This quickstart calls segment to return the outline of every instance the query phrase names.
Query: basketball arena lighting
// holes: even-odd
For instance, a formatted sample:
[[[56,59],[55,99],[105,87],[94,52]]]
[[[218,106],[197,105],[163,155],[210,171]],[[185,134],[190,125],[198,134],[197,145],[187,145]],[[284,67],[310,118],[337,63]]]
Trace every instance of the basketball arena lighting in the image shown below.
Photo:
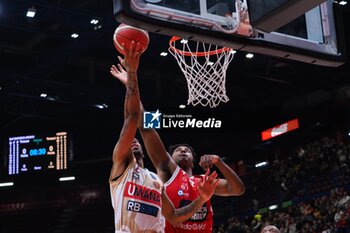
[[[180,43],[184,44],[189,42],[188,41],[187,39],[186,39],[181,39]]]
[[[248,53],[247,55],[246,53],[246,58],[250,59],[254,57],[254,54],[250,53]]]
[[[93,106],[100,109],[104,109],[108,108],[108,105],[106,104],[94,104]]]
[[[42,93],[41,92],[40,97],[44,98],[48,96],[47,95],[46,93]]]
[[[275,204],[276,205],[272,205],[267,208],[270,210],[274,210],[278,208],[279,207]]]
[[[260,167],[264,167],[268,165],[268,162],[267,161],[263,161],[263,162],[256,163],[255,166],[256,168]]]
[[[186,108],[186,105],[182,104],[181,105],[180,103],[179,108],[182,109]]]
[[[68,176],[66,177],[61,177],[60,176],[59,181],[63,182],[67,181],[71,181],[75,180],[75,176]]]
[[[169,54],[166,52],[161,52],[160,55],[161,56],[165,57],[166,56]]]
[[[346,5],[347,3],[347,1],[341,1],[340,0],[339,5]]]
[[[12,186],[15,184],[12,182],[2,182],[4,183],[0,183],[0,187],[7,187]]]
[[[90,22],[90,24],[94,24],[94,25],[98,24],[99,20],[95,19],[92,19]]]
[[[97,25],[99,26],[95,26],[94,29],[94,30],[98,30],[102,28],[102,25]]]
[[[29,8],[26,14],[27,17],[32,18],[34,17],[36,13],[36,9],[34,7],[30,7],[32,8]]]
[[[71,34],[71,37],[74,38],[74,39],[79,37],[79,34],[75,33]]]

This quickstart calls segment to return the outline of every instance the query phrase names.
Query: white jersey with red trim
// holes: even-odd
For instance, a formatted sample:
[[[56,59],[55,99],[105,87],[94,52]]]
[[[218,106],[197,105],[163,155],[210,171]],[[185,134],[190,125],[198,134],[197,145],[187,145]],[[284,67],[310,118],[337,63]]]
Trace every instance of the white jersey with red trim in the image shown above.
[[[188,204],[194,200],[200,195],[196,187],[196,183],[197,183],[204,179],[204,175],[192,176],[191,177],[183,170],[178,166],[172,176],[165,184],[166,192],[169,198],[172,202],[176,208],[180,208]],[[175,232],[180,233],[207,233],[212,232],[213,222],[213,211],[212,206],[210,200],[209,200],[200,208],[194,213],[190,219],[176,226],[172,225],[166,221],[165,233],[171,233]]]
[[[137,233],[163,233],[165,220],[161,213],[162,202],[161,195],[163,187],[163,184],[156,174],[146,169],[139,167],[135,160],[127,167],[127,168],[121,176],[115,181],[110,181],[110,188],[112,204],[114,210],[115,220],[115,232],[118,233],[126,232]]]

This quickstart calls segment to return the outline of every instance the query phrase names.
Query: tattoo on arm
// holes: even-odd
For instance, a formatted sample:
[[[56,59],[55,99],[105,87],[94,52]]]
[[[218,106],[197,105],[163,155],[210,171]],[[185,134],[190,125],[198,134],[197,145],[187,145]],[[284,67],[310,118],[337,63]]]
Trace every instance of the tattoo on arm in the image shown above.
[[[128,73],[127,91],[127,94],[130,95],[136,95],[137,93],[137,88],[136,77],[136,73]]]
[[[195,210],[196,210],[195,205],[193,202],[189,204],[188,205],[181,208],[177,210],[177,215],[180,216],[184,215]]]

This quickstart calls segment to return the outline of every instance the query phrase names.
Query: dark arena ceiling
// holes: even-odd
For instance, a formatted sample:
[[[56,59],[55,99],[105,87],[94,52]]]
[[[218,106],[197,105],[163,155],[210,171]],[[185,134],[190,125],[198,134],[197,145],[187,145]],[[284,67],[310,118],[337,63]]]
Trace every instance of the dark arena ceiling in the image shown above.
[[[6,137],[41,131],[64,130],[71,132],[73,136],[76,161],[91,161],[110,157],[114,145],[117,140],[123,121],[123,111],[124,87],[109,74],[110,65],[117,63],[117,52],[113,45],[112,36],[119,23],[113,19],[113,1],[87,0],[82,1],[54,0],[47,1],[41,0],[2,0],[0,4],[0,129],[2,147],[6,145]],[[175,113],[192,114],[196,117],[221,119],[223,123],[221,129],[187,129],[160,130],[166,145],[183,142],[187,142],[197,147],[200,153],[211,152],[219,153],[234,161],[247,155],[250,149],[261,145],[259,133],[263,130],[297,117],[301,119],[302,129],[309,129],[323,124],[326,128],[338,123],[345,127],[349,125],[350,71],[349,61],[339,67],[324,67],[257,55],[252,59],[248,60],[243,52],[238,51],[227,72],[226,87],[230,101],[213,109],[199,106],[188,106],[184,109],[177,108],[181,104],[187,104],[187,88],[185,79],[172,55],[165,57],[158,56],[161,52],[167,50],[170,37],[151,33],[150,38],[150,45],[142,57],[139,72],[139,81],[141,96],[146,108],[150,110],[160,109],[162,113]],[[348,49],[350,48],[350,13],[349,4],[343,7],[345,36]],[[29,7],[35,7],[37,13],[34,18],[25,17]],[[89,23],[94,19],[98,19],[97,25]],[[78,38],[71,38],[72,33],[79,34]]]

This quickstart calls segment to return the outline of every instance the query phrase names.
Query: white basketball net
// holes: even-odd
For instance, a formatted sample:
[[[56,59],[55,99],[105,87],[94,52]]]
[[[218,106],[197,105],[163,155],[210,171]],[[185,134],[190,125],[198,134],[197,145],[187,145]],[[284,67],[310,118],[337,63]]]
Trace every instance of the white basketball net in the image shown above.
[[[189,91],[187,105],[191,104],[195,106],[199,104],[213,108],[219,105],[220,102],[226,102],[230,100],[226,94],[225,82],[226,78],[226,71],[228,66],[234,57],[235,51],[231,49],[224,49],[216,45],[207,44],[202,42],[191,42],[184,39],[172,42],[172,46],[169,47],[169,52],[176,58],[177,62],[185,76],[187,81],[188,91]],[[176,44],[182,44],[182,48],[175,48]]]

